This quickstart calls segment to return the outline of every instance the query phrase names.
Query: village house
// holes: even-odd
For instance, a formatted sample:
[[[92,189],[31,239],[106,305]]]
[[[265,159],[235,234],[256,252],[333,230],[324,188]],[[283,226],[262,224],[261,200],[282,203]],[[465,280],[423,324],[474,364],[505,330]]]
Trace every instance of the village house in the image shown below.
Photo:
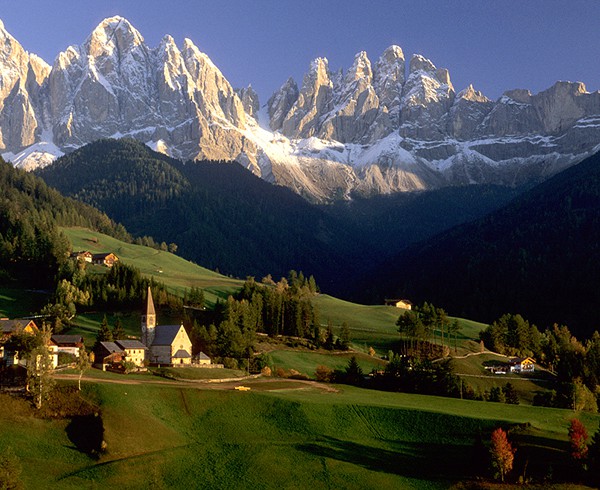
[[[119,259],[114,253],[110,252],[108,253],[98,253],[92,255],[92,263],[97,265],[101,265],[111,268],[117,261],[118,263]]]
[[[64,353],[72,355],[78,358],[80,353],[80,348],[84,347],[83,337],[79,335],[51,335],[51,343],[56,347],[57,353]]]
[[[37,326],[33,320],[23,319],[11,319],[4,318],[0,320],[0,341],[8,339],[11,336],[16,333],[21,332],[33,334],[36,334],[39,330]]]
[[[142,368],[145,364],[146,352],[147,348],[138,340],[117,340],[113,341],[108,341],[100,342],[96,347],[94,351],[95,361],[95,365],[105,371],[109,367],[122,369],[122,363],[127,361],[131,362],[138,368]]]
[[[142,343],[148,347],[147,358],[149,363],[156,365],[184,366],[192,364],[192,343],[183,325],[157,325],[156,318],[156,313],[150,288],[148,288],[147,304],[145,313],[142,317],[141,325],[142,335]]]
[[[70,256],[72,258],[86,262],[91,263],[92,261],[93,255],[91,252],[87,251],[77,251],[71,253]]]
[[[385,301],[385,305],[389,306],[393,306],[397,308],[409,310],[411,310],[413,305],[412,302],[406,299],[386,299]]]
[[[116,340],[115,342],[122,350],[124,354],[125,361],[129,361],[134,363],[136,367],[144,367],[144,363],[146,358],[146,346],[138,340]]]
[[[19,365],[26,366],[26,361],[19,358],[19,352],[10,347],[9,339],[14,335],[20,333],[25,333],[35,335],[39,330],[36,324],[32,320],[20,319],[11,319],[4,318],[0,320],[0,356],[5,366]]]
[[[123,360],[125,356],[125,353],[122,348],[118,346],[115,342],[104,341],[98,343],[94,350],[95,366],[105,371],[109,367],[113,367],[120,364]]]
[[[33,320],[23,319],[0,319],[0,358],[5,366],[20,365],[18,366],[27,367],[27,360],[21,356],[17,350],[12,349],[9,342],[11,337],[18,334],[23,333],[31,335],[35,335],[40,331]],[[48,346],[48,350],[52,358],[52,365],[55,369],[58,364],[58,350],[51,341]]]
[[[516,358],[509,360],[510,371],[516,373],[533,373],[535,369],[535,360],[530,357],[524,358]]]

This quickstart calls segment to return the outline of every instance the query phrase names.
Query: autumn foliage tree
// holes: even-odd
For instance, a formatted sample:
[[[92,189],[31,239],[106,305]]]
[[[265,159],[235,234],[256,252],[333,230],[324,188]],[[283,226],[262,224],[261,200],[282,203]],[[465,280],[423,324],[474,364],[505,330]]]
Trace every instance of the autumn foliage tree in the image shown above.
[[[504,482],[505,475],[511,471],[513,467],[514,454],[516,451],[508,440],[506,432],[501,428],[494,430],[491,436],[491,441],[490,452],[492,463],[492,467],[497,471],[496,475],[500,477],[501,481]]]
[[[572,419],[569,428],[568,433],[570,444],[570,453],[572,458],[576,461],[583,463],[586,461],[588,454],[588,441],[589,437],[585,426],[577,419]]]

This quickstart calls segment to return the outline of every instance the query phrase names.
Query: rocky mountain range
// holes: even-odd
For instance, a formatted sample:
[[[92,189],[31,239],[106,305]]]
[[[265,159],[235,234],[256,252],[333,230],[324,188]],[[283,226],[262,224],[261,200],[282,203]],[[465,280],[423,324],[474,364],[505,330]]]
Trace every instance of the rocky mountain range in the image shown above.
[[[141,34],[123,17],[112,17],[102,21],[85,42],[60,53],[51,67],[35,55],[27,53],[0,23],[0,148],[4,158],[28,169],[49,164],[58,156],[101,138],[130,136],[178,159],[235,160],[267,181],[289,187],[312,201],[325,202],[357,196],[436,188],[454,184],[491,183],[514,185],[543,179],[579,161],[600,149],[600,92],[588,93],[582,82],[560,82],[535,96],[526,90],[510,90],[494,102],[470,86],[456,94],[448,71],[417,54],[407,63],[400,47],[391,45],[373,64],[365,52],[358,53],[348,71],[330,71],[327,58],[314,59],[300,87],[291,77],[262,107],[252,87],[235,90],[216,66],[187,38],[180,47],[167,35],[156,48],[147,47]]]

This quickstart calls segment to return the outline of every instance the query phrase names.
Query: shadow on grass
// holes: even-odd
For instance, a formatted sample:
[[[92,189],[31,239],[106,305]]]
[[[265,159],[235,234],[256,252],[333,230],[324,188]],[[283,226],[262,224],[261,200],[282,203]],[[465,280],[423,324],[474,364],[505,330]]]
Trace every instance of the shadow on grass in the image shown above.
[[[521,434],[514,437],[514,447],[516,448],[514,469],[514,473],[518,475],[524,475],[525,478],[532,478],[536,481],[542,481],[546,479],[563,482],[572,481],[573,473],[573,469],[569,455],[569,445],[567,441],[556,440],[531,434]]]
[[[341,461],[362,467],[368,470],[439,482],[462,481],[474,479],[481,477],[487,478],[491,477],[489,452],[487,444],[448,444],[409,442],[388,442],[386,448],[362,444],[330,437],[325,437],[313,442],[297,445],[298,450],[320,457]],[[514,445],[517,449],[511,476],[515,481],[521,476],[541,483],[550,479],[556,482],[567,482],[573,479],[572,468],[568,455],[568,443],[528,434],[521,434],[514,437]]]
[[[69,439],[79,451],[84,453],[96,459],[101,455],[104,430],[102,418],[98,415],[92,415],[74,416],[66,428],[66,433]]]
[[[434,481],[448,481],[474,476],[480,472],[473,468],[472,460],[469,456],[473,451],[473,447],[461,445],[421,443],[395,443],[393,449],[386,449],[327,437],[311,443],[307,443],[296,446],[298,450],[320,457],[341,461],[362,467],[368,470],[381,472]]]

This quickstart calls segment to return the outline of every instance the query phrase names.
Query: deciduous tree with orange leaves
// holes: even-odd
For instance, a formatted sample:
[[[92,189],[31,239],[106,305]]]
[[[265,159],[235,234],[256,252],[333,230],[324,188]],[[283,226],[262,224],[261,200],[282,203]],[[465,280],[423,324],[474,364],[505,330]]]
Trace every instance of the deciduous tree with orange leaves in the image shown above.
[[[579,419],[572,419],[569,428],[568,433],[570,444],[570,449],[571,457],[575,460],[584,463],[588,455],[588,443],[589,437],[586,428]]]
[[[494,430],[491,436],[491,444],[490,451],[492,462],[492,466],[497,472],[497,476],[500,476],[501,481],[504,482],[505,475],[512,470],[513,466],[514,455],[516,451],[508,440],[506,432],[501,428]]]

